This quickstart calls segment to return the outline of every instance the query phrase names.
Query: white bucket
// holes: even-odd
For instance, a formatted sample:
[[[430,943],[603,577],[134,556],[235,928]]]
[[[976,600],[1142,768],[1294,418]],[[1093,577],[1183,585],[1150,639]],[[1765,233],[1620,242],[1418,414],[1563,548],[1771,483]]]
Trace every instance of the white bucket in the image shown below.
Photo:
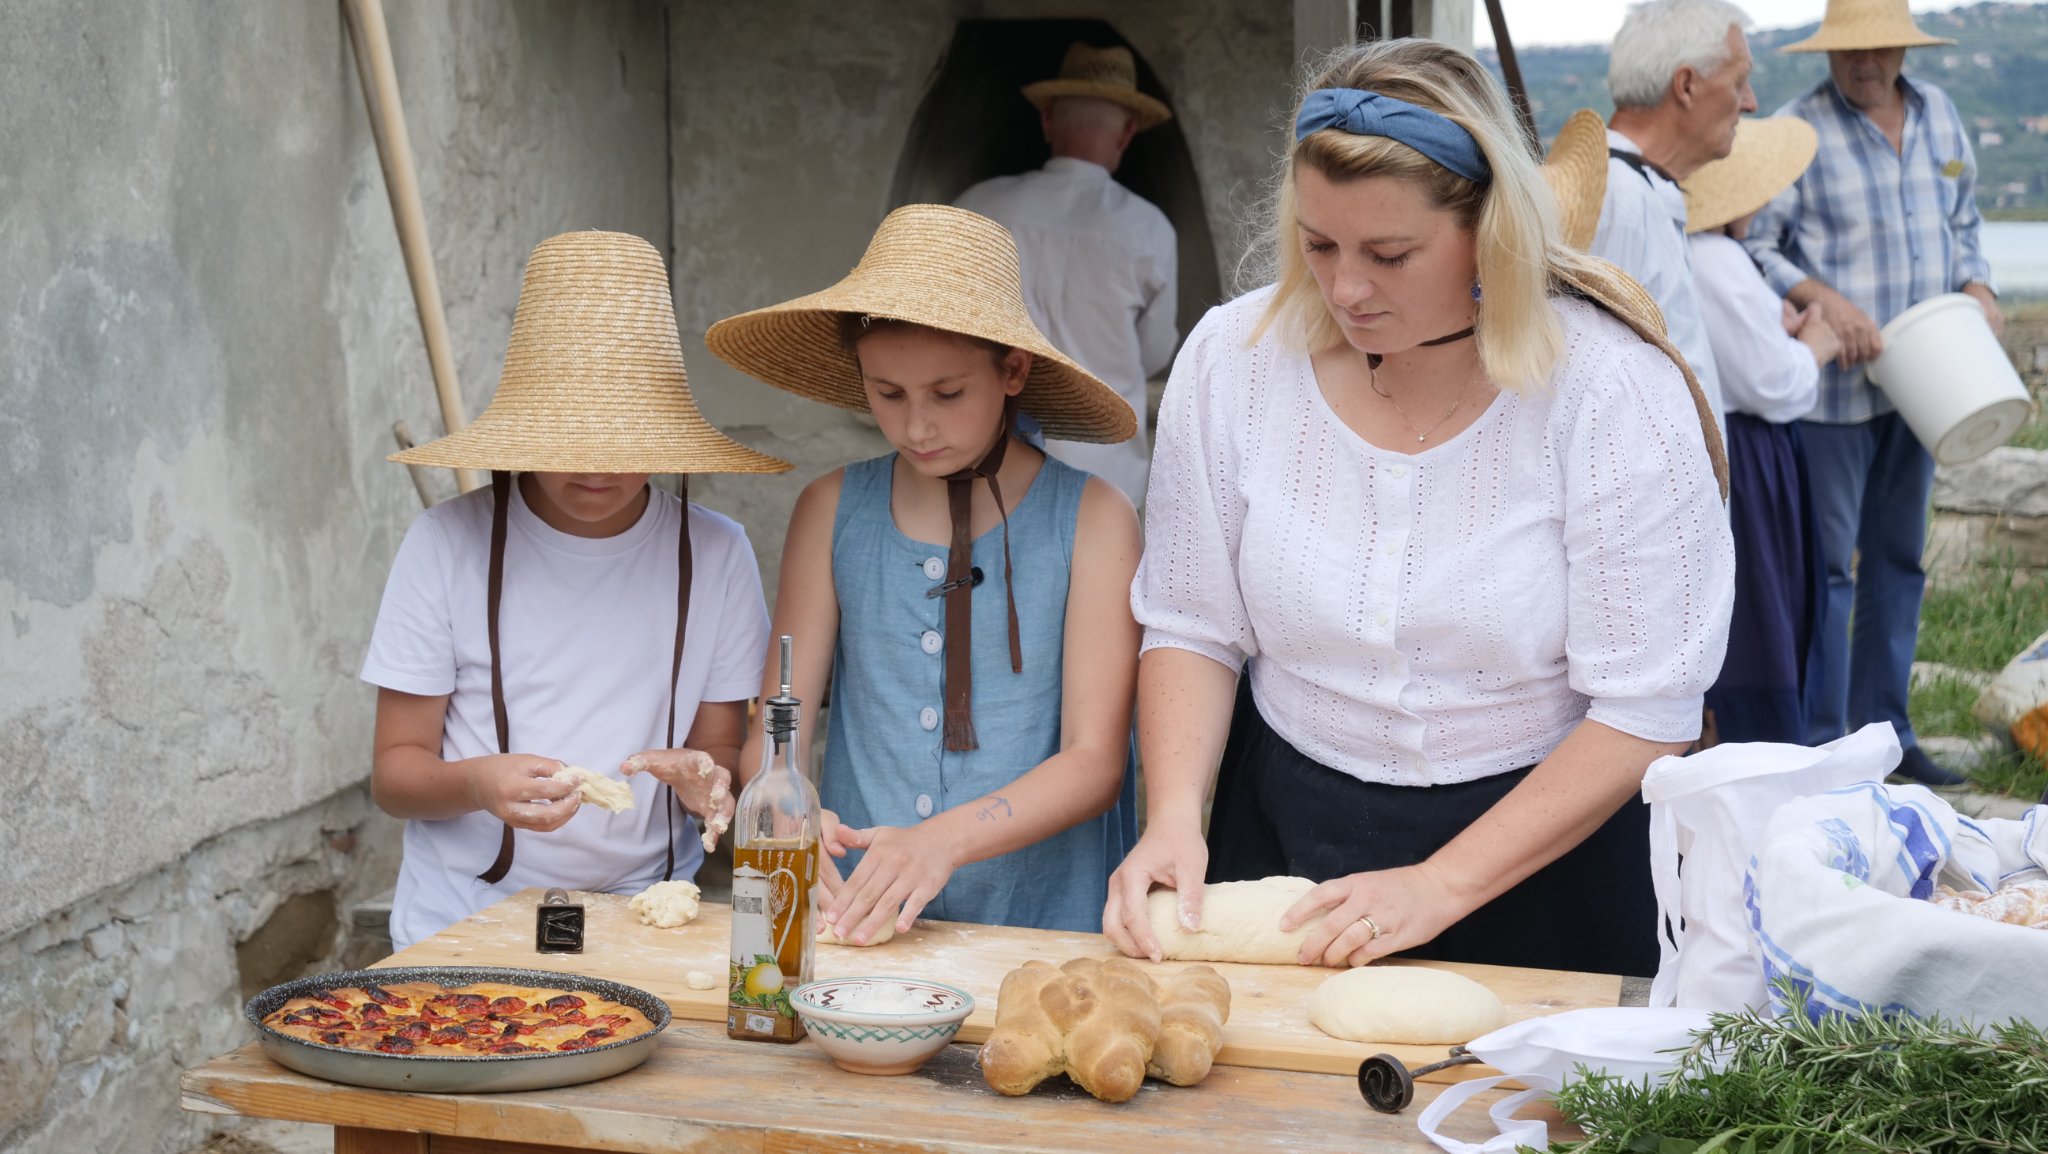
[[[1951,293],[1927,299],[1893,318],[1881,331],[1883,352],[1865,367],[1869,380],[1883,389],[1910,429],[1941,465],[1954,465],[1974,460],[2007,441],[2029,417],[2033,408],[2031,398],[1985,319],[1980,302],[1969,294]]]

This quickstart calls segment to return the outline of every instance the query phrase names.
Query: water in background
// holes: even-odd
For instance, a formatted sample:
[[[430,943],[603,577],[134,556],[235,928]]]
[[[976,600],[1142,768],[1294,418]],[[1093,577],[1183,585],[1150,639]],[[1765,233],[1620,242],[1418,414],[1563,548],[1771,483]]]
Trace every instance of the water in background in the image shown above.
[[[1994,282],[2002,295],[2048,296],[2048,222],[2009,222],[1989,221],[1984,223],[1981,238],[1983,249],[1992,266]]]

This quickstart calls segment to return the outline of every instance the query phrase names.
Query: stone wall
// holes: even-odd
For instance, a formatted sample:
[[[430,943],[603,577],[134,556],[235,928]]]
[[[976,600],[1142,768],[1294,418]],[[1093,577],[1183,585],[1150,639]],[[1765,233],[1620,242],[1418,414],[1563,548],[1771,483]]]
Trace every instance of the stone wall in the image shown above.
[[[365,800],[373,695],[355,677],[391,555],[419,504],[403,469],[384,461],[394,419],[424,434],[438,428],[433,391],[338,4],[86,4],[12,0],[0,41],[0,371],[0,792],[10,804],[0,843],[0,1147],[30,1151],[180,1150],[211,1126],[176,1109],[175,1072],[243,1039],[236,1011],[244,987],[335,958],[337,916],[359,894],[390,885],[396,827]],[[669,247],[668,44],[664,3],[389,2],[391,34],[468,410],[477,412],[495,382],[526,253],[546,235],[581,226],[629,230]]]
[[[921,99],[961,19],[1056,19],[1101,15],[1132,45],[1165,86],[1195,166],[1222,285],[1230,286],[1280,145],[1296,60],[1294,6],[1238,0],[1139,0],[1092,6],[1041,0],[914,0],[852,4],[802,0],[770,5],[737,5],[708,0],[673,0],[670,31],[675,283],[679,320],[694,389],[708,416],[741,441],[795,462],[795,471],[776,477],[702,477],[691,489],[738,516],[749,529],[772,597],[787,517],[802,486],[830,468],[887,450],[870,420],[770,389],[729,369],[703,347],[702,332],[720,317],[825,287],[855,264],[873,230],[891,208],[892,181]]]

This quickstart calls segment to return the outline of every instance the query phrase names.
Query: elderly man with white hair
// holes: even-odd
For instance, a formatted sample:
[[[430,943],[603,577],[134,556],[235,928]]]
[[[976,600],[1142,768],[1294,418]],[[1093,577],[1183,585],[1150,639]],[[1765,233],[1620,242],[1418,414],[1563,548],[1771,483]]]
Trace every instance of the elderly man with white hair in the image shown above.
[[[1120,487],[1136,505],[1144,502],[1150,462],[1147,380],[1168,366],[1177,342],[1176,315],[1177,237],[1165,214],[1112,179],[1133,136],[1171,118],[1166,105],[1136,88],[1135,60],[1128,48],[1075,44],[1068,49],[1059,77],[1026,85],[1024,95],[1038,110],[1052,157],[1038,170],[984,181],[966,190],[954,203],[1003,224],[1016,239],[1027,307],[1042,332],[1130,403],[1138,418],[1138,433],[1116,445],[1048,440],[1047,452]]]
[[[1609,87],[1616,108],[1608,126],[1609,173],[1598,227],[1590,251],[1617,264],[1639,282],[1662,307],[1671,341],[1686,356],[1719,419],[1723,408],[1717,371],[1702,317],[1690,263],[1685,202],[1678,183],[1706,163],[1729,155],[1738,118],[1758,107],[1749,83],[1752,61],[1744,33],[1749,17],[1728,0],[1652,0],[1631,8],[1610,49]]]

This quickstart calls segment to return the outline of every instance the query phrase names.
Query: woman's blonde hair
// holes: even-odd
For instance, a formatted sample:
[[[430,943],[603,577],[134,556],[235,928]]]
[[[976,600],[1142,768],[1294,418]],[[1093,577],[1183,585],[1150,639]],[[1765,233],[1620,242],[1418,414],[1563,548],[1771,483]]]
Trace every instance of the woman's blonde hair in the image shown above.
[[[1562,327],[1549,301],[1565,271],[1588,269],[1591,260],[1564,245],[1554,197],[1501,87],[1474,57],[1453,47],[1425,39],[1400,39],[1356,45],[1329,57],[1300,95],[1326,88],[1366,89],[1446,116],[1474,136],[1491,169],[1491,180],[1482,184],[1462,178],[1407,145],[1388,138],[1323,129],[1290,144],[1281,164],[1267,238],[1275,292],[1250,339],[1256,343],[1270,328],[1287,344],[1302,351],[1320,351],[1344,340],[1305,261],[1296,215],[1295,172],[1305,164],[1338,184],[1367,177],[1391,177],[1418,182],[1435,208],[1450,212],[1475,236],[1477,274],[1483,293],[1476,323],[1477,348],[1488,377],[1499,387],[1522,391],[1547,383],[1563,347]]]

